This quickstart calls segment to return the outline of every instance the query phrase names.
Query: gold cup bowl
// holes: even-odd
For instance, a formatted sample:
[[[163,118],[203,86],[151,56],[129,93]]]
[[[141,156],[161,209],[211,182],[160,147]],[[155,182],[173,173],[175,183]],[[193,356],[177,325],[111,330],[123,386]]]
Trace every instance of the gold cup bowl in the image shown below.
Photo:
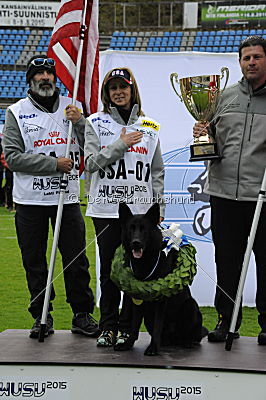
[[[227,84],[229,76],[229,71],[227,67],[223,67],[221,70],[222,75],[206,75],[189,77],[178,79],[178,73],[172,73],[170,76],[170,81],[175,92],[182,102],[184,102],[187,109],[196,120],[205,123],[211,121],[215,113],[218,101],[220,96]],[[220,158],[218,151],[217,145],[209,135],[203,135],[198,138],[194,138],[194,144],[190,146],[191,157],[189,161],[194,161],[214,159]],[[223,89],[221,89],[221,80],[225,75],[225,83]],[[179,84],[181,94],[178,93],[175,84]]]

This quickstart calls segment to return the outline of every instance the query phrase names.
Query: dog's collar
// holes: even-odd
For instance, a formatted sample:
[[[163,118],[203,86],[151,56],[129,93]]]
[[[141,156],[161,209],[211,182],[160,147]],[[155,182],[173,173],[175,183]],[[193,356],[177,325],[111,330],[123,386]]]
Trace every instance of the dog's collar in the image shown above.
[[[157,260],[155,264],[155,265],[152,270],[143,280],[144,281],[145,281],[150,277],[151,277],[154,272],[156,269],[158,265],[161,254],[161,250],[160,250]],[[133,272],[133,269],[131,259],[130,260],[130,267]]]

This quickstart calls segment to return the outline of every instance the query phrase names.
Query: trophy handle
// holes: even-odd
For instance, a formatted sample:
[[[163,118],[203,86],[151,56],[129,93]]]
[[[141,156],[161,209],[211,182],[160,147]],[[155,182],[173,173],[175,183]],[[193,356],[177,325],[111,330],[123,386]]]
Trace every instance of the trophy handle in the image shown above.
[[[226,78],[224,86],[222,90],[221,89],[221,93],[223,92],[226,87],[227,83],[228,83],[229,75],[229,69],[226,67],[222,67],[221,70],[221,74],[222,72],[221,80],[224,76],[224,74],[226,74]]]
[[[183,102],[183,100],[181,96],[177,91],[174,84],[174,79],[175,81],[175,83],[179,83],[178,78],[178,74],[176,73],[171,73],[170,78],[171,83],[174,90],[178,97],[180,98],[181,102]]]

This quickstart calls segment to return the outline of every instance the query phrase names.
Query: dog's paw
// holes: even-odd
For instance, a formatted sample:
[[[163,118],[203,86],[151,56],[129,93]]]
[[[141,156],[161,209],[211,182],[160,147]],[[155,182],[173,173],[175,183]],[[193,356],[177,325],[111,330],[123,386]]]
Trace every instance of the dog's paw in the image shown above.
[[[201,331],[201,338],[203,338],[207,336],[209,332],[209,331],[206,327],[202,326]]]
[[[134,339],[133,341],[129,339],[126,342],[122,343],[116,343],[114,346],[114,350],[117,351],[127,351],[131,349],[134,345]]]
[[[196,345],[192,342],[185,342],[183,345],[184,348],[189,349],[193,349],[195,346]]]
[[[156,347],[152,345],[149,345],[146,349],[144,353],[144,355],[149,356],[155,356],[159,354],[158,352],[157,345]]]

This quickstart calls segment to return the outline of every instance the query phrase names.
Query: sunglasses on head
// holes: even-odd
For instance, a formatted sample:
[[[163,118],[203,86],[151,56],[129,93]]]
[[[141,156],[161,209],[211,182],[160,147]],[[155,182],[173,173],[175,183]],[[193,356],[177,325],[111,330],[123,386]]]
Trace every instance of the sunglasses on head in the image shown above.
[[[37,66],[41,66],[46,65],[51,67],[55,66],[56,63],[55,60],[54,60],[50,58],[37,58],[31,61],[31,63],[32,65]]]

